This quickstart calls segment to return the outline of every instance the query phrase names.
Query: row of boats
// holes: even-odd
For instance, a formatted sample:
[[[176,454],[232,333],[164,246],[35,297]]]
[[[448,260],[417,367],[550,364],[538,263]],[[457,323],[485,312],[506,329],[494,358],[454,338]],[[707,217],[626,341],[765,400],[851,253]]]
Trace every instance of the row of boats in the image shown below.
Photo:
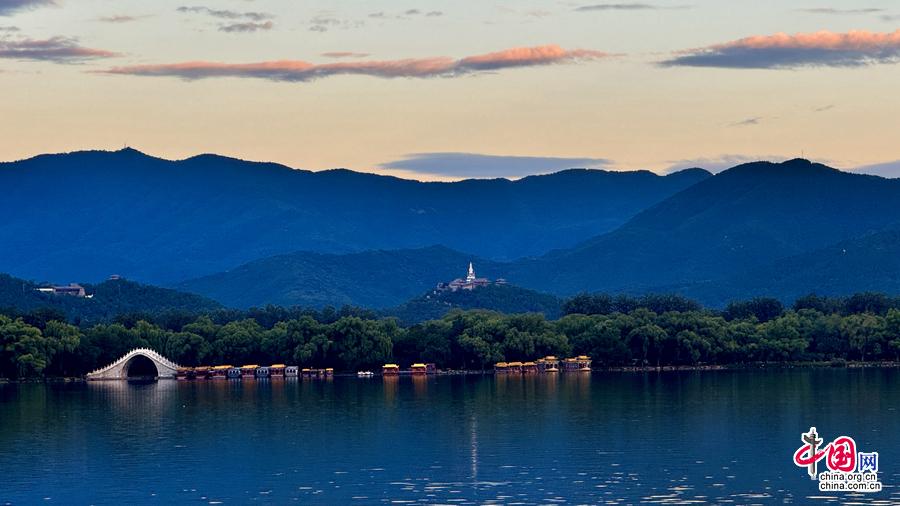
[[[176,377],[181,380],[276,378],[306,377],[313,378],[330,377],[334,375],[334,368],[317,369],[279,364],[264,366],[252,364],[238,367],[230,365],[190,367],[182,367],[177,370]],[[521,362],[497,362],[494,367],[494,372],[498,374],[533,374],[586,371],[591,371],[591,357],[582,355],[561,360],[554,356],[548,356],[535,361]],[[434,363],[415,363],[407,370],[402,370],[398,364],[389,363],[382,366],[381,376],[396,376],[401,374],[424,375],[438,374]],[[375,373],[368,371],[359,371],[357,377],[373,377]]]
[[[520,362],[516,361],[512,362],[499,362],[495,364],[494,369],[495,373],[500,374],[534,374],[566,372],[587,372],[591,371],[591,358],[584,355],[568,358],[561,361],[556,356],[547,356],[541,359],[534,361]]]
[[[176,378],[180,380],[199,379],[240,379],[263,378],[308,377],[329,377],[334,375],[333,368],[318,369],[308,368],[302,368],[280,364],[275,364],[268,366],[252,365],[237,366],[228,365],[191,367],[180,367],[176,373]]]

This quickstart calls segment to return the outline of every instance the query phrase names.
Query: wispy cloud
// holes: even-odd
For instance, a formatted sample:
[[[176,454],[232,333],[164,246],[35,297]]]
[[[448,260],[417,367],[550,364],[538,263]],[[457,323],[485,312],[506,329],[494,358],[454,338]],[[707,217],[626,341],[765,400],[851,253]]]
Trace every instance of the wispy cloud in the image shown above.
[[[757,125],[765,118],[759,116],[747,118],[739,121],[730,123],[728,126],[732,127],[736,127],[751,126]]]
[[[338,59],[343,58],[364,58],[370,56],[370,54],[361,52],[339,51],[334,51],[330,52],[321,53],[321,56],[328,58],[334,58]]]
[[[204,6],[183,6],[176,9],[178,12],[199,14],[219,19],[225,21],[218,26],[218,31],[229,33],[248,33],[271,30],[275,25],[271,20],[275,17],[270,13],[249,11],[250,12],[219,9],[214,9]]]
[[[417,9],[408,9],[403,14],[404,16],[413,17],[417,16],[434,17],[438,17],[443,16],[444,12],[436,10],[428,11],[424,11]]]
[[[219,30],[225,32],[251,32],[271,30],[274,25],[272,21],[256,22],[249,21],[247,22],[242,22],[223,25],[219,27]]]
[[[0,0],[0,16],[6,16],[22,10],[41,7],[57,5],[55,0]]]
[[[112,15],[110,16],[104,16],[96,19],[99,21],[107,23],[119,24],[132,22],[149,17],[145,15],[143,16],[127,15]]]
[[[317,32],[326,32],[332,29],[350,29],[359,28],[365,26],[365,21],[361,20],[347,19],[342,19],[336,16],[332,13],[322,13],[312,17],[309,21],[309,30]]]
[[[317,64],[304,61],[288,60],[238,64],[202,61],[167,64],[124,66],[107,69],[104,73],[143,76],[164,76],[177,77],[189,80],[218,77],[237,77],[267,79],[277,81],[303,82],[338,75],[364,75],[383,78],[415,78],[452,77],[480,72],[512,68],[575,63],[603,58],[610,55],[599,51],[580,49],[567,50],[555,45],[515,48],[502,51],[456,59],[441,57],[375,61],[358,61]]]
[[[444,15],[444,11],[432,10],[425,11],[415,8],[397,13],[390,13],[383,11],[369,13],[367,16],[372,19],[395,19],[406,20],[418,17],[440,17]]]
[[[49,61],[59,63],[74,63],[94,59],[108,58],[118,56],[118,54],[110,51],[84,47],[78,44],[77,39],[62,37],[54,37],[49,39],[39,40],[30,39],[10,40],[0,40],[0,58],[39,61]]]
[[[885,10],[881,8],[855,8],[847,9],[827,7],[816,7],[812,8],[797,9],[798,11],[813,14],[838,15],[854,15],[878,13]]]
[[[214,9],[203,6],[184,6],[177,8],[177,12],[202,14],[221,19],[246,19],[258,22],[273,19],[274,15],[263,12],[243,12],[231,10]]]
[[[0,32],[5,32],[9,33],[14,32],[19,32],[20,28],[16,26],[0,26]]]
[[[837,106],[834,104],[828,104],[828,105],[817,107],[813,109],[813,112],[817,112],[817,113],[821,112],[825,112],[835,108]]]
[[[895,63],[900,61],[900,29],[892,33],[875,33],[867,31],[853,31],[846,33],[821,32],[791,35],[782,33],[765,36],[753,36],[726,43],[680,52],[674,57],[659,63],[664,66],[679,66],[772,69],[793,69],[805,67],[849,67],[880,63]]]
[[[619,11],[634,11],[657,10],[685,9],[691,7],[686,5],[671,5],[673,6],[644,3],[631,2],[629,3],[604,3],[579,6],[574,9],[576,12]]]
[[[401,159],[380,164],[379,168],[407,171],[420,174],[446,176],[454,178],[485,178],[506,177],[517,178],[529,175],[550,173],[572,168],[602,168],[611,165],[611,160],[599,158],[573,158],[551,157],[507,156],[452,152],[436,153],[413,153]]]

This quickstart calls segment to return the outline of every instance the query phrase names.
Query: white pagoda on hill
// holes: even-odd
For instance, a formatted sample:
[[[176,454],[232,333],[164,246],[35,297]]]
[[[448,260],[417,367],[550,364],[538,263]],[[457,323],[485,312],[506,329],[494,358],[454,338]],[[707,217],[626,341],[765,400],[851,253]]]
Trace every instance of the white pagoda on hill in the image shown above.
[[[448,283],[439,283],[436,288],[439,291],[450,291],[454,292],[460,290],[474,290],[475,288],[487,286],[493,284],[506,284],[506,280],[501,278],[493,282],[486,278],[477,278],[472,261],[470,262],[468,268],[467,274],[465,278],[458,278]]]

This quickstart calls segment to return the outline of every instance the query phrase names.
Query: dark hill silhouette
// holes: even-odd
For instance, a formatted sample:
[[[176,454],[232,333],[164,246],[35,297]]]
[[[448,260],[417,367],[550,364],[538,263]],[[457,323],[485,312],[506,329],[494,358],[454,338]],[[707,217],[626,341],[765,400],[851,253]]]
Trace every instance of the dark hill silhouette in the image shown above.
[[[780,163],[756,162],[735,167],[703,181],[643,211],[617,230],[587,241],[571,249],[553,252],[539,259],[516,262],[510,266],[509,278],[525,286],[560,294],[588,291],[645,291],[655,287],[712,280],[771,264],[777,260],[813,251],[835,243],[886,229],[900,221],[900,181],[847,173],[799,159]]]
[[[129,149],[113,152],[89,151],[39,157],[0,165],[0,188],[5,189],[0,205],[0,270],[31,278],[101,280],[114,272],[152,283],[173,282],[229,269],[248,261],[301,250],[335,253],[380,249],[416,248],[440,243],[487,258],[508,259],[541,254],[551,249],[571,246],[583,240],[613,230],[640,211],[710,176],[703,170],[688,170],[662,177],[645,171],[623,173],[592,170],[571,170],[517,180],[471,180],[454,183],[428,183],[342,170],[311,172],[269,163],[255,163],[212,155],[200,155],[180,161],[167,161]]]

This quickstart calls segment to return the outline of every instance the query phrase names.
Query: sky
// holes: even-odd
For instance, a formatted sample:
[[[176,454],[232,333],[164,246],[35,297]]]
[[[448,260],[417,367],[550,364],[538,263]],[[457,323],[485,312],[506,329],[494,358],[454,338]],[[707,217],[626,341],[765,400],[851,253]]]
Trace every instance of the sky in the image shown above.
[[[755,159],[780,160],[802,156],[840,168],[900,177],[900,0],[615,1],[283,0],[0,0],[0,160],[16,160],[42,153],[130,147],[171,160],[208,152],[314,170],[340,167],[425,180],[453,180],[472,177],[515,177],[575,167],[666,172],[692,165],[717,170]]]

